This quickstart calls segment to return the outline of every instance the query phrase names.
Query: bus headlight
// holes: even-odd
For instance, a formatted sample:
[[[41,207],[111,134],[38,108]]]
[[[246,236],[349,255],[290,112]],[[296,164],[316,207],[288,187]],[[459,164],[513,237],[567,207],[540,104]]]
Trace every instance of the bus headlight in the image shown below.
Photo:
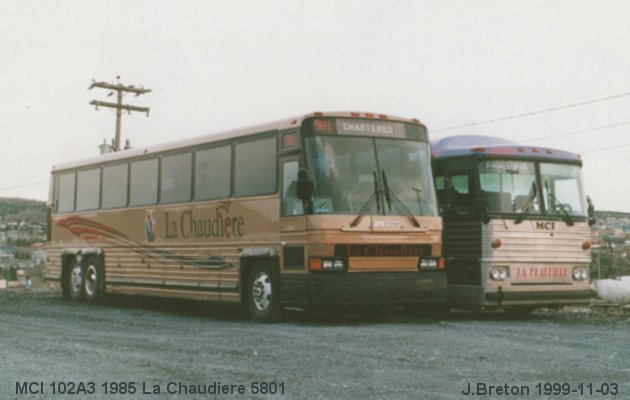
[[[433,258],[428,257],[426,258],[421,258],[418,265],[418,270],[445,270],[445,261],[443,257],[439,257]]]
[[[489,274],[491,279],[495,280],[496,281],[504,281],[510,278],[509,269],[509,267],[506,267],[502,266],[500,267],[495,267],[491,268]]]
[[[346,266],[343,259],[332,258],[310,257],[309,260],[309,271],[344,271]]]
[[[573,269],[573,271],[572,275],[574,280],[580,281],[587,280],[588,278],[588,272],[587,268],[579,267],[577,267]]]

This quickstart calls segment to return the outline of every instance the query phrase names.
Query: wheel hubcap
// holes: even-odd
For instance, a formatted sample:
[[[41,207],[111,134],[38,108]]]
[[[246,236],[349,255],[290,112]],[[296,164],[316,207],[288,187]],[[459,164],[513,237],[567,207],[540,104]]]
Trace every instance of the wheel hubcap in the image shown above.
[[[262,273],[257,275],[253,282],[252,287],[252,296],[254,304],[258,310],[264,311],[269,308],[271,301],[272,289],[270,277],[266,273]]]
[[[76,293],[78,293],[81,291],[82,279],[82,275],[81,266],[78,264],[73,267],[71,274],[70,280],[71,286],[71,290]]]
[[[97,282],[97,272],[95,267],[91,265],[87,268],[86,272],[85,283],[86,294],[92,295],[95,291],[96,286]]]

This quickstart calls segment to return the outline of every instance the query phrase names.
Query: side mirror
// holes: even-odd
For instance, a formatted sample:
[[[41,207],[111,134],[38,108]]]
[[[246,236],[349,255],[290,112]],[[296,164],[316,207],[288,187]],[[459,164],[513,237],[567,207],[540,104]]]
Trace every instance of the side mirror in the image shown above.
[[[298,199],[302,200],[305,214],[313,214],[313,206],[314,184],[310,178],[307,169],[300,169],[297,175],[298,179],[297,180],[296,194]]]
[[[595,216],[595,211],[594,206],[590,197],[588,196],[587,195],[588,210],[587,208],[589,226],[591,226],[595,225],[596,221]]]

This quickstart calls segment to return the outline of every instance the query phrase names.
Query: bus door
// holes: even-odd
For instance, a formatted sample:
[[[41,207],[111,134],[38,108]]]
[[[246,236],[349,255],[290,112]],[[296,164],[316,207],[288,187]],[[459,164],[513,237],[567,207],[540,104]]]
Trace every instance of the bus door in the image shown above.
[[[443,253],[446,262],[447,280],[449,285],[449,296],[456,291],[453,285],[481,286],[481,236],[482,215],[485,211],[480,209],[480,205],[476,195],[474,174],[472,169],[463,169],[458,165],[456,169],[449,169],[436,173],[436,185],[444,225],[443,238]]]

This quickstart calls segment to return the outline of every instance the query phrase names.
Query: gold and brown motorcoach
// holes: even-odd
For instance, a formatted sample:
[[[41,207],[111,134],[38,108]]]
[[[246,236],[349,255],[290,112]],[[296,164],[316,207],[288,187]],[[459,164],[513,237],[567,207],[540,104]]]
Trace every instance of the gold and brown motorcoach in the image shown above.
[[[46,280],[62,288],[64,295],[75,300],[97,301],[104,293],[138,294],[246,304],[253,319],[264,322],[278,320],[284,307],[301,308],[351,306],[374,307],[444,301],[446,296],[446,275],[440,258],[442,221],[438,214],[430,164],[430,152],[426,128],[417,120],[367,113],[315,113],[264,125],[157,146],[129,150],[53,167],[50,196],[50,236]]]
[[[518,313],[525,312],[541,307],[588,304],[593,295],[589,282],[590,250],[590,225],[592,221],[592,207],[583,192],[581,173],[582,162],[579,155],[561,150],[520,145],[500,138],[470,135],[449,137],[436,141],[432,147],[434,172],[437,192],[444,223],[443,252],[447,267],[449,303],[455,306],[486,309],[501,308]]]

